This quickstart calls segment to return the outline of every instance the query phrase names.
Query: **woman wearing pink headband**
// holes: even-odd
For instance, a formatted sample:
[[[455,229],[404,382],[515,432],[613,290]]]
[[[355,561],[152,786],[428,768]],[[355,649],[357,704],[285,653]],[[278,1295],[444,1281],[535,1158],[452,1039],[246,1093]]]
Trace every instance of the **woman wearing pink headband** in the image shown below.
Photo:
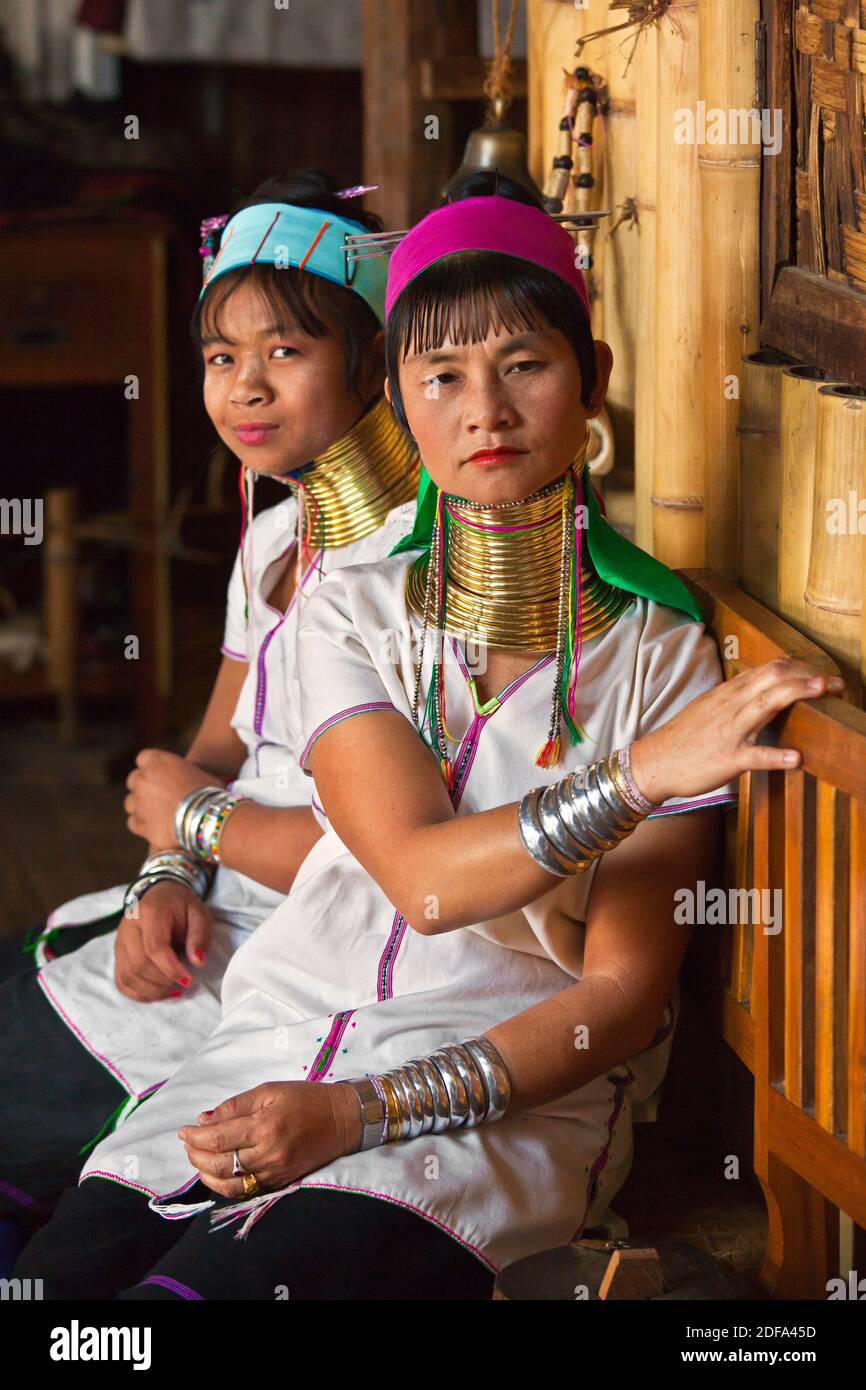
[[[674,893],[711,871],[719,805],[734,798],[741,770],[793,765],[798,755],[755,744],[760,729],[787,703],[813,693],[801,662],[761,668],[724,685],[715,648],[675,575],[611,539],[585,475],[586,420],[601,408],[612,360],[606,344],[592,342],[583,287],[566,256],[567,235],[536,208],[484,195],[430,214],[395,253],[389,278],[389,393],[419,446],[426,468],[413,532],[383,564],[345,568],[322,583],[300,621],[303,741],[297,751],[333,826],[311,850],[286,901],[235,956],[225,976],[222,1023],[195,1057],[93,1153],[81,1183],[25,1254],[17,1273],[42,1277],[52,1298],[86,1283],[94,1297],[272,1300],[277,1286],[302,1299],[485,1299],[499,1266],[577,1236],[603,1219],[631,1164],[631,1108],[661,1084],[678,1012],[677,972],[690,932],[674,920]]]

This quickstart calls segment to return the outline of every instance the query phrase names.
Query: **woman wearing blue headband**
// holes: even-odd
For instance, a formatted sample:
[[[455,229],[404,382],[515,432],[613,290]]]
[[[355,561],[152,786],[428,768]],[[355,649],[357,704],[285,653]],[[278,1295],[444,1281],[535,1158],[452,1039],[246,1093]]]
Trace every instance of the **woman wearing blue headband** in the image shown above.
[[[385,555],[405,529],[417,483],[417,457],[382,396],[385,260],[353,264],[344,251],[347,236],[373,232],[381,225],[376,217],[348,215],[352,204],[325,175],[311,172],[265,183],[234,215],[205,223],[204,282],[191,327],[202,364],[205,407],[223,443],[240,460],[244,515],[242,542],[229,587],[222,662],[204,720],[185,758],[155,749],[142,750],[128,782],[128,828],[148,842],[149,854],[135,882],[78,898],[54,911],[35,946],[35,970],[22,955],[0,994],[0,1210],[34,1212],[76,1178],[84,1151],[165,1081],[217,1024],[221,978],[232,953],[284,897],[305,854],[322,832],[323,818],[293,755],[299,722],[294,642],[299,613],[325,573],[341,565]],[[287,499],[253,517],[252,495],[255,476],[277,478],[287,487]]]

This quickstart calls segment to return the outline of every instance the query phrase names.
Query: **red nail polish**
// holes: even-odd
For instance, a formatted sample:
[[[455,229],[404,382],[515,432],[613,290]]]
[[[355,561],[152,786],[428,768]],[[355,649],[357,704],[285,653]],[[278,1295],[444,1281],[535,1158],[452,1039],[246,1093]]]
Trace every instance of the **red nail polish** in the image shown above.
[[[201,948],[196,948],[193,953],[195,957],[199,964],[204,964],[206,958],[205,953]]]
[[[170,991],[168,997],[171,998],[175,998],[182,997],[183,991],[181,990]]]
[[[210,1110],[206,1110],[202,1112],[204,1115],[209,1116],[213,1114],[215,1110],[211,1109]]]
[[[190,978],[184,975],[185,976],[178,977],[178,982],[181,986],[185,987],[189,986],[191,982]]]

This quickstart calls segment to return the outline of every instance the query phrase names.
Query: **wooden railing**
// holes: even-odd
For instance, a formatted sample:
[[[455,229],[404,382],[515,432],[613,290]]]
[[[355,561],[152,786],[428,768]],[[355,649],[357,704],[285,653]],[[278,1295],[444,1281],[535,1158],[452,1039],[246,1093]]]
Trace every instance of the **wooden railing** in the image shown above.
[[[866,713],[834,697],[796,703],[769,727],[774,741],[800,750],[802,764],[795,772],[752,773],[741,776],[734,849],[727,857],[726,886],[781,894],[781,926],[738,922],[726,929],[730,950],[709,999],[725,1039],[754,1075],[755,1166],[768,1206],[769,1238],[761,1282],[779,1298],[826,1298],[826,1281],[837,1274],[839,1208],[860,1227],[866,1227]],[[728,676],[781,655],[802,659],[825,671],[836,672],[832,658],[734,585],[703,569],[680,572],[703,606]]]

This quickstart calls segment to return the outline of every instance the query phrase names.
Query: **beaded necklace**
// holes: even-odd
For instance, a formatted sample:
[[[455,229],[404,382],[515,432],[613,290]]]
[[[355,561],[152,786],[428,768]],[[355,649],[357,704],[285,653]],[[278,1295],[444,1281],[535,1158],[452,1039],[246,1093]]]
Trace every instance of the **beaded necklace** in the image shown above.
[[[522,500],[494,505],[476,503],[439,492],[429,553],[422,553],[409,567],[406,580],[407,605],[422,619],[421,647],[413,700],[413,716],[417,725],[424,644],[429,626],[435,627],[437,638],[424,718],[447,784],[451,786],[452,768],[448,755],[441,633],[451,633],[487,646],[525,651],[556,651],[549,735],[535,758],[537,766],[554,767],[560,760],[563,724],[572,744],[586,738],[575,718],[575,691],[582,639],[606,632],[635,598],[633,594],[601,578],[583,541],[582,479],[589,435],[565,475]]]

